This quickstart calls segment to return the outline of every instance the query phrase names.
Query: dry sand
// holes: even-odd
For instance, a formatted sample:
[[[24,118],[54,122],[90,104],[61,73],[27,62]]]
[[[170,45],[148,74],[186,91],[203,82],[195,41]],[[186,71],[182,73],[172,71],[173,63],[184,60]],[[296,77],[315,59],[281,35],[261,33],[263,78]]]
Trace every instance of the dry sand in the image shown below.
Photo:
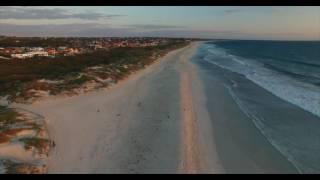
[[[197,73],[190,60],[200,43],[193,43],[185,48],[172,51],[149,67],[134,74],[110,88],[103,89],[72,97],[58,97],[45,100],[29,105],[13,104],[13,106],[23,108],[40,114],[46,117],[50,135],[55,142],[56,146],[49,160],[49,173],[200,173],[223,172],[216,154],[214,144],[205,142],[205,138],[211,134],[210,121],[204,107],[205,101],[201,87],[197,79]]]

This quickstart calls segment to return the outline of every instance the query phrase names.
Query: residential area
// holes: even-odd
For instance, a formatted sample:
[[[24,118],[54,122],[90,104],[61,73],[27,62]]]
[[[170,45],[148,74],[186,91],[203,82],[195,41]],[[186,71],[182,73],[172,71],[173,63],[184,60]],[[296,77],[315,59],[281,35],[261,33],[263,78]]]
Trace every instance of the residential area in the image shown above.
[[[43,57],[54,58],[64,56],[73,56],[79,54],[89,53],[98,50],[109,50],[113,48],[118,48],[125,47],[129,48],[146,47],[151,47],[161,45],[165,45],[168,41],[168,39],[160,38],[48,38],[44,37],[40,38],[26,38],[8,37],[2,36],[0,39],[0,59],[24,59],[36,57]]]

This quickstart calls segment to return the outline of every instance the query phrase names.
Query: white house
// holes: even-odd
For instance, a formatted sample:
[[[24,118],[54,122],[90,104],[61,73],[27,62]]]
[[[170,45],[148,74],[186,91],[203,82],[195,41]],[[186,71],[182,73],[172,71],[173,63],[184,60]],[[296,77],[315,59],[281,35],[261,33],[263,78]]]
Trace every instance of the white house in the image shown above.
[[[35,56],[48,56],[48,52],[40,51],[32,51],[34,52],[29,52],[21,54],[11,54],[11,57],[20,59],[31,58]]]

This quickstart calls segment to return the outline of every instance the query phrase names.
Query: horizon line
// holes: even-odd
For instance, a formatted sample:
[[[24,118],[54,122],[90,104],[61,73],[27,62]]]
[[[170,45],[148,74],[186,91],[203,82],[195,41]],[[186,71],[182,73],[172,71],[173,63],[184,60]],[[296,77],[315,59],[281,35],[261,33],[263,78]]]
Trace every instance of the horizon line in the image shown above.
[[[247,41],[320,41],[320,39],[316,39],[312,40],[308,39],[303,40],[285,39],[243,39],[239,38],[235,39],[223,38],[206,38],[188,37],[174,37],[156,36],[25,36],[7,35],[0,35],[0,37],[7,37],[26,38],[157,38],[176,39],[193,39],[206,41],[219,40],[230,40],[234,41],[238,40]]]

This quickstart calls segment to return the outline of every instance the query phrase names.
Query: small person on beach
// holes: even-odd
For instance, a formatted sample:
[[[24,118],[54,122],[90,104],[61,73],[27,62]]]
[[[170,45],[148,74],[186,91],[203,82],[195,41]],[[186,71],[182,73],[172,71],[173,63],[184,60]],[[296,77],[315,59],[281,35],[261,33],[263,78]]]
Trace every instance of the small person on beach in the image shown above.
[[[53,147],[57,146],[56,145],[54,141],[51,141],[52,148]]]

